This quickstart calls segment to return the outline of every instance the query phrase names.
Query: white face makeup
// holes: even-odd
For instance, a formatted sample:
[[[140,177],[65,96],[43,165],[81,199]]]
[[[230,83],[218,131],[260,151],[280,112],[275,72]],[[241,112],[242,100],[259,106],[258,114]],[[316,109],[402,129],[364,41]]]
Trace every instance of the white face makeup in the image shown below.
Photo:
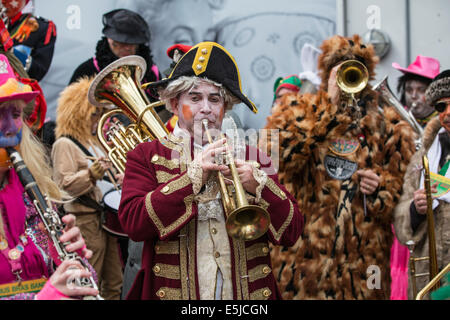
[[[193,87],[190,91],[182,93],[179,97],[171,100],[172,107],[175,113],[178,117],[178,124],[180,128],[186,130],[194,137],[195,141],[202,141],[203,144],[207,142],[206,138],[202,133],[202,120],[207,119],[209,124],[209,128],[219,130],[221,129],[222,121],[224,116],[225,106],[224,99],[219,92],[219,88],[212,84],[206,83],[201,83],[198,85]]]
[[[410,80],[405,82],[405,101],[406,105],[411,111],[416,118],[421,119],[426,117],[432,113],[435,110],[426,103],[425,94],[427,88],[427,84],[423,82],[416,80]]]

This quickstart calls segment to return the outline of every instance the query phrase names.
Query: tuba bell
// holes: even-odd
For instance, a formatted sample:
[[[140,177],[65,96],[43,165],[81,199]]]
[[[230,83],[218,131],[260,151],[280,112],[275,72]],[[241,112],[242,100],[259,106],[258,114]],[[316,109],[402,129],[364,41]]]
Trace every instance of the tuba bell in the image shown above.
[[[89,88],[88,97],[90,103],[99,107],[99,105],[108,107],[112,104],[118,107],[107,112],[100,118],[97,129],[97,136],[100,142],[107,152],[109,158],[115,167],[120,173],[124,173],[127,153],[132,150],[140,143],[156,139],[160,139],[168,135],[167,129],[153,108],[165,104],[161,101],[150,103],[146,95],[141,88],[141,81],[146,69],[146,62],[142,57],[133,55],[122,58],[115,61],[102,70],[94,79]],[[106,138],[103,129],[107,120],[111,118],[115,114],[124,114],[130,119],[132,123],[126,127],[119,122],[112,123],[111,127],[106,133]]]

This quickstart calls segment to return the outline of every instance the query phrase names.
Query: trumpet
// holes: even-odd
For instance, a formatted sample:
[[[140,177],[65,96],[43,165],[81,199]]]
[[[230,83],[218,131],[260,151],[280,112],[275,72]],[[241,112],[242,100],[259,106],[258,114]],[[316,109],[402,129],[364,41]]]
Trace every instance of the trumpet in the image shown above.
[[[78,260],[85,270],[89,270],[83,259],[75,252],[69,253],[64,247],[69,243],[61,243],[59,239],[63,232],[64,226],[58,214],[51,206],[47,204],[47,200],[41,192],[33,176],[25,164],[18,151],[13,148],[7,148],[7,151],[10,156],[13,165],[21,182],[34,205],[43,223],[54,246],[58,254],[58,258],[62,261],[67,260]],[[92,277],[80,279],[80,285],[84,287],[91,287],[95,289],[98,289],[94,279]],[[84,296],[82,300],[105,300],[99,295],[95,296]]]
[[[90,103],[94,105],[108,105],[112,104],[118,107],[107,112],[100,118],[97,129],[97,137],[100,142],[107,152],[109,158],[114,166],[120,173],[124,173],[127,153],[132,150],[140,143],[156,139],[160,139],[168,135],[168,130],[153,108],[165,104],[160,101],[150,103],[142,89],[140,83],[147,67],[144,59],[139,56],[128,56],[117,60],[106,67],[95,77],[89,88],[88,97]],[[126,127],[118,121],[113,124],[110,130],[106,131],[106,139],[103,130],[106,120],[110,118],[115,114],[124,114],[134,122]]]
[[[230,153],[226,151],[225,156],[225,160],[230,169],[232,177],[232,181],[235,191],[235,200],[232,191],[230,187],[226,185],[224,176],[220,171],[217,173],[223,205],[225,211],[226,221],[226,228],[227,232],[231,237],[246,241],[254,240],[260,237],[266,233],[270,224],[270,215],[264,208],[254,205],[249,205],[246,195],[238,174],[234,159]],[[209,143],[214,143],[208,128],[208,120],[204,119],[202,123],[204,127]],[[222,133],[220,138],[226,138]],[[225,147],[229,146],[225,142]]]
[[[349,105],[355,105],[355,95],[363,90],[367,86],[369,77],[367,69],[365,65],[357,60],[347,60],[339,66],[336,75],[336,82],[340,89],[349,96]]]
[[[411,254],[409,263],[411,272],[413,295],[417,298],[417,287],[416,280],[418,277],[429,276],[430,283],[438,275],[437,256],[436,247],[434,218],[433,214],[431,189],[430,180],[430,174],[429,163],[427,155],[423,155],[424,183],[427,201],[427,226],[429,249],[429,256],[425,257],[413,257],[413,252],[415,244],[413,240],[409,240],[406,244],[409,248]],[[429,260],[429,273],[424,273],[416,274],[416,270],[415,263],[419,261],[425,261]],[[434,290],[439,287],[439,283],[436,282],[426,290]]]

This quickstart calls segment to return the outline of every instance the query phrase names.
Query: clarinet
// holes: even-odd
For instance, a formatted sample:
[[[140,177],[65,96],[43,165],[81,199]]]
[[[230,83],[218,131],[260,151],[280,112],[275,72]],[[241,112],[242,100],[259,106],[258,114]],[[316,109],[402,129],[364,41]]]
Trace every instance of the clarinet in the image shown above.
[[[80,262],[84,269],[89,270],[88,266],[80,256],[75,252],[69,252],[64,248],[71,242],[61,243],[58,238],[63,234],[64,225],[61,220],[59,214],[48,205],[47,199],[40,190],[34,178],[21,157],[18,151],[11,147],[6,148],[14,168],[20,180],[41,218],[58,254],[58,258],[62,261],[67,260],[76,260]],[[92,276],[88,278],[81,278],[78,284],[83,287],[91,287],[98,290],[98,288]],[[95,296],[84,296],[82,300],[105,300],[99,295]]]

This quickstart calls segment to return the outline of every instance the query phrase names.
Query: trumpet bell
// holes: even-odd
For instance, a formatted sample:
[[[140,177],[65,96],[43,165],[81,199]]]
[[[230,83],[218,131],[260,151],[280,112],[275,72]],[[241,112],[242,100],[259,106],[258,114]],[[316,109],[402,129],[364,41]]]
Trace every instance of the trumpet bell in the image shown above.
[[[246,241],[257,239],[266,233],[269,227],[270,221],[270,216],[266,210],[256,205],[246,205],[235,210],[230,213],[226,221],[226,226],[227,232],[231,237]]]
[[[351,94],[355,94],[363,90],[367,86],[369,77],[367,68],[360,62],[356,60],[348,60],[341,64],[337,70],[336,79],[337,84],[344,93]]]

